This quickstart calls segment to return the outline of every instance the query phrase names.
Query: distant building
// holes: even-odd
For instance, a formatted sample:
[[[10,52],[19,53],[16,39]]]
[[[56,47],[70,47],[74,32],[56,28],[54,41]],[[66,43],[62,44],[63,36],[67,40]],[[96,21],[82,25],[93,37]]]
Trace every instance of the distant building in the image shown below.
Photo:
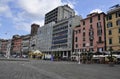
[[[21,46],[21,51],[23,55],[28,55],[29,49],[30,38],[30,34],[26,35],[21,36],[22,40],[22,46],[21,44],[22,48]]]
[[[50,23],[45,25],[41,27],[39,27],[37,35],[37,41],[36,45],[37,43],[37,47],[41,52],[46,53],[50,53],[51,51],[52,41],[53,27],[55,23],[56,22],[52,22]]]
[[[2,53],[1,49],[2,43],[2,39],[0,39],[0,53]]]
[[[0,42],[0,54],[3,54],[4,56],[8,55],[8,52],[10,55],[11,42],[11,40],[9,40],[1,39]]]
[[[37,50],[36,49],[37,38],[38,28],[39,30],[39,25],[37,24],[32,24],[31,27],[30,40],[29,47],[29,51]]]
[[[21,36],[17,35],[14,35],[11,42],[11,54],[13,55],[14,54],[21,55],[21,50],[22,44],[22,40]]]
[[[32,51],[37,50],[37,42],[38,38],[37,40],[38,36],[36,35],[32,36],[30,38],[29,48],[29,51]]]
[[[75,11],[67,5],[63,5],[65,6],[60,6],[54,9],[46,14],[45,15],[45,24],[47,24],[51,22],[53,22],[57,23],[59,21],[69,18],[73,16],[75,16]]]
[[[34,50],[39,50],[44,53],[49,54],[51,54],[56,57],[58,56],[62,58],[67,57],[68,59],[71,55],[73,50],[73,30],[74,26],[76,26],[80,24],[80,20],[83,18],[81,16],[77,16],[77,14],[75,17],[75,13],[74,10],[69,7],[68,5],[66,5],[58,7],[53,10],[49,12],[45,15],[45,25],[41,27],[38,28],[37,32],[38,33],[34,36],[33,37],[31,33],[30,45],[30,49],[31,51]]]
[[[31,36],[35,36],[37,33],[39,26],[38,24],[32,24],[31,27]]]
[[[72,53],[73,53],[73,30],[74,26],[80,25],[80,20],[83,19],[79,16],[73,16],[73,17],[62,20],[56,23],[53,27],[52,41],[52,45],[51,50],[52,48],[52,53],[55,57],[59,57],[64,58],[65,57],[66,58],[70,58]]]
[[[111,48],[115,51],[120,51],[120,5],[118,4],[119,5],[112,6],[108,12],[107,13],[106,20],[105,18],[106,24],[106,40],[107,50],[111,49]]]
[[[105,51],[105,29],[104,31],[105,27],[105,22],[104,17],[105,19],[105,14],[103,13],[91,13],[93,14],[89,14],[87,17],[87,18],[81,20],[80,22],[81,24],[75,27],[74,30],[74,51],[77,52],[100,52]]]
[[[11,48],[11,39],[9,39],[7,44],[7,48],[6,57],[9,58],[11,54],[10,50]]]

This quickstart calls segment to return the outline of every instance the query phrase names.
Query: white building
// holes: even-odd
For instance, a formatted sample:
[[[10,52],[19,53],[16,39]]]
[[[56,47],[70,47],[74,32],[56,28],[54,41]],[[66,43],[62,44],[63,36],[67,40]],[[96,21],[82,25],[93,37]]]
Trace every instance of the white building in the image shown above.
[[[53,32],[52,36],[53,34],[52,39],[52,48],[51,46],[52,50],[52,54],[57,57],[66,58],[70,58],[73,51],[73,28],[78,25],[80,25],[80,20],[83,19],[79,16],[75,16],[71,17],[67,19],[62,20],[57,23],[53,26]]]
[[[29,51],[30,36],[29,34],[27,35],[21,36],[22,38],[22,43],[21,47],[22,45],[21,49],[23,56],[24,54],[27,55]]]
[[[50,52],[51,50],[52,40],[52,36],[53,26],[55,23],[56,22],[52,22],[50,23],[45,25],[41,27],[39,27],[37,35],[37,49],[38,49],[43,52]]]
[[[63,5],[65,6],[60,6],[45,14],[45,24],[47,24],[54,21],[56,24],[58,21],[62,21],[61,20],[69,18],[75,15],[75,11],[67,5]]]

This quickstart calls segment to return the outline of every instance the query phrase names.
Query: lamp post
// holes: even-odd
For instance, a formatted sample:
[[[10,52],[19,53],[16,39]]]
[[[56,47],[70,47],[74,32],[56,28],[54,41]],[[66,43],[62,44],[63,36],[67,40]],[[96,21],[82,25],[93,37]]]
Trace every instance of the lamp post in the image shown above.
[[[78,52],[78,64],[81,64],[80,60],[80,56],[81,52]]]

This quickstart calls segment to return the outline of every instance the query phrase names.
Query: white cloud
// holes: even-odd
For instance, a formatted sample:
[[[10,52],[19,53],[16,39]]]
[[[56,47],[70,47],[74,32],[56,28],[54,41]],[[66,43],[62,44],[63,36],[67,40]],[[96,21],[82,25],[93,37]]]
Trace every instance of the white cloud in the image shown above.
[[[46,13],[55,8],[62,5],[67,4],[72,8],[74,8],[74,4],[75,4],[74,0],[69,1],[71,0],[62,1],[64,0],[16,0],[18,1],[12,0],[2,0],[2,1],[0,0],[0,3],[3,3],[1,4],[0,5],[0,15],[4,15],[6,17],[10,17],[13,22],[14,25],[13,26],[18,30],[25,31],[29,32],[31,28],[32,27],[30,27],[32,23],[35,23],[40,24],[41,27],[44,23],[44,18]],[[9,5],[9,2],[13,3],[11,4],[13,5]]]
[[[25,26],[27,25],[31,25],[32,23],[36,23],[40,25],[41,27],[44,23],[44,18],[46,13],[55,8],[62,5],[67,4],[72,8],[74,8],[74,5],[75,3],[68,0],[66,2],[62,2],[62,0],[18,0],[17,5],[18,3],[18,8],[21,9],[22,12],[18,13],[16,16],[15,18],[14,16],[15,25],[17,25],[16,27],[17,29],[20,28],[19,30],[23,30],[28,31],[32,28],[25,28],[23,27],[24,26],[29,27],[31,26]],[[17,24],[18,22],[19,24],[19,25]],[[22,27],[22,24],[23,22],[23,25]]]
[[[90,12],[91,13],[98,12],[99,13],[104,12],[100,9],[95,9]]]
[[[51,0],[53,1],[49,0],[19,0],[18,3],[22,9],[28,13],[32,14],[30,15],[40,16],[44,16],[45,13],[54,8],[62,4],[61,1],[62,0]]]
[[[0,16],[11,17],[12,17],[11,9],[10,8],[7,4],[8,3],[2,2],[1,1],[0,8]]]
[[[74,9],[75,8],[74,5],[78,2],[75,0],[67,0],[62,3],[63,4],[67,4],[72,8]]]
[[[31,27],[29,26],[32,26],[28,23],[22,22],[20,23],[16,23],[15,28],[18,30],[23,30],[29,32],[30,32]]]
[[[75,9],[75,4],[76,6],[78,1],[76,0],[67,0],[62,3],[63,5],[68,4],[71,8],[75,10],[75,14],[78,15],[79,14]]]

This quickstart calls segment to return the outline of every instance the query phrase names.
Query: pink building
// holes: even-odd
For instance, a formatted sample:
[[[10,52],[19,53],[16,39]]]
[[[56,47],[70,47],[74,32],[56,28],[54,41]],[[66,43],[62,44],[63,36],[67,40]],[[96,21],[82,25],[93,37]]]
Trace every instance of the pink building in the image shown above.
[[[87,18],[83,19],[80,21],[80,25],[75,27],[74,30],[74,51],[77,52],[95,52],[99,51],[100,52],[105,51],[105,29],[104,31],[105,27],[105,19],[104,21],[105,17],[105,14],[103,13],[94,13],[87,15]]]

